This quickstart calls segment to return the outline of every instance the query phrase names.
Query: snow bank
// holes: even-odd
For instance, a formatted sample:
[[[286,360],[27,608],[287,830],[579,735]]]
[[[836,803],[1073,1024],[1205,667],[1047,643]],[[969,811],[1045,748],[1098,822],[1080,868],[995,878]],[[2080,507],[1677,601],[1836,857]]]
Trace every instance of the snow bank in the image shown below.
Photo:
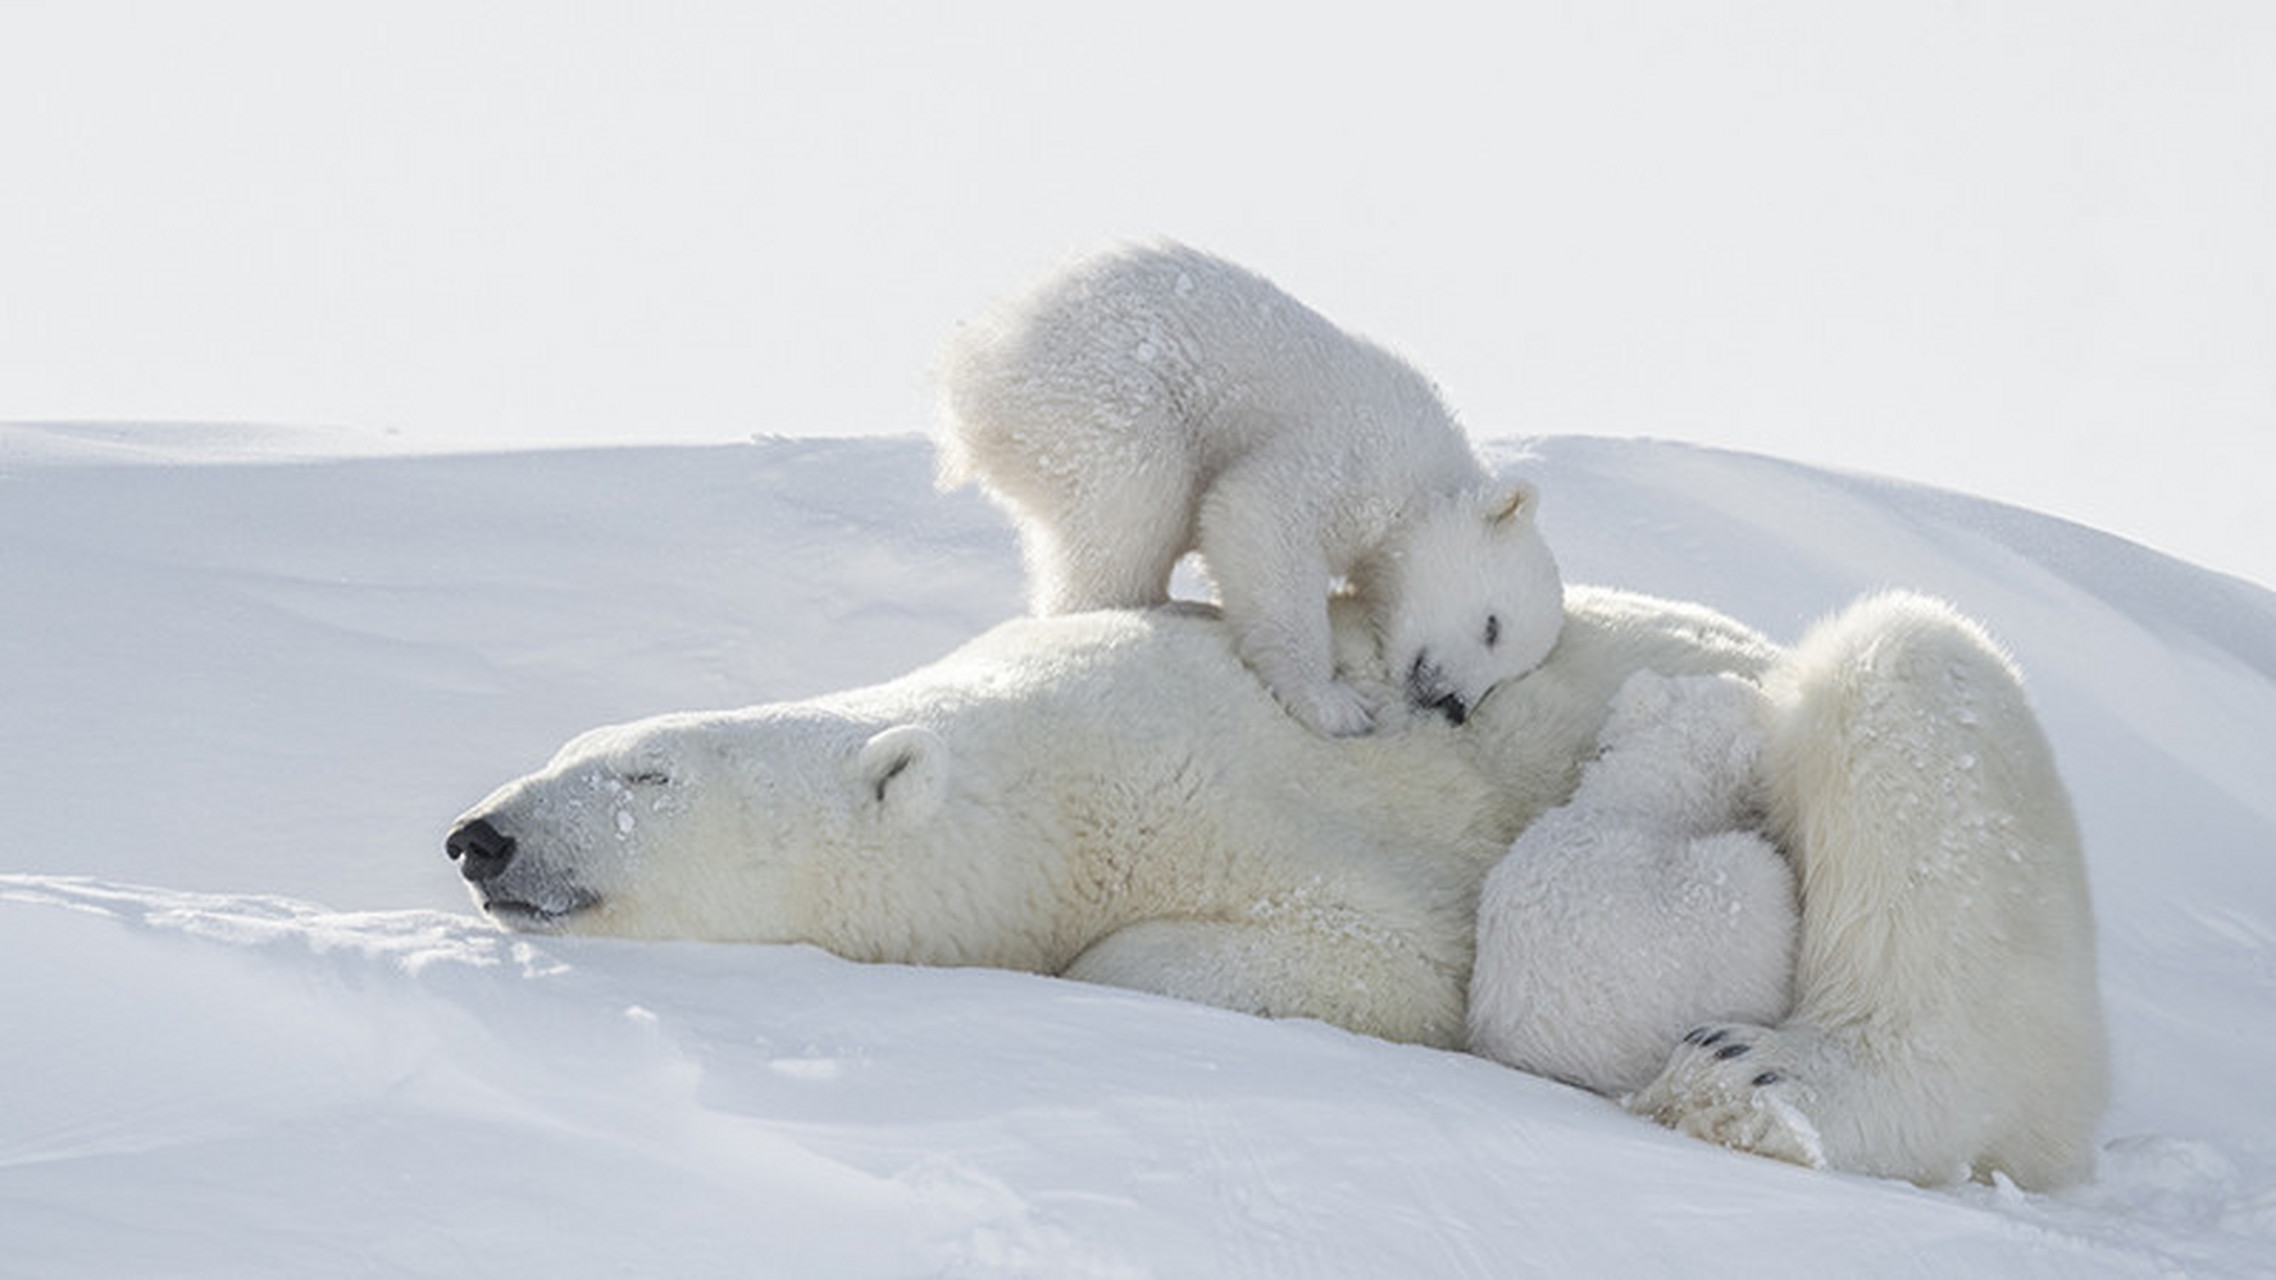
[[[516,938],[473,917],[438,846],[449,816],[583,727],[660,710],[797,697],[900,673],[1017,609],[1021,587],[1010,533],[973,497],[934,495],[921,441],[763,441],[749,446],[453,456],[326,456],[304,436],[272,440],[114,429],[102,441],[0,428],[0,576],[16,622],[0,632],[0,1016],[12,1034],[0,1064],[0,1272],[34,1275],[1437,1275],[1568,1274],[2266,1274],[2276,1242],[2276,794],[2264,772],[2276,731],[2276,597],[2071,525],[1936,492],[1672,445],[1552,438],[1527,463],[1547,489],[1544,524],[1570,577],[1707,600],[1783,638],[1863,589],[1902,584],[1945,595],[1992,627],[2024,663],[2080,806],[2098,898],[2117,1076],[2100,1178],[2055,1197],[1985,1187],[1933,1192],[1735,1156],[1653,1129],[1596,1099],[1470,1058],[1017,974],[856,966],[810,950]]]

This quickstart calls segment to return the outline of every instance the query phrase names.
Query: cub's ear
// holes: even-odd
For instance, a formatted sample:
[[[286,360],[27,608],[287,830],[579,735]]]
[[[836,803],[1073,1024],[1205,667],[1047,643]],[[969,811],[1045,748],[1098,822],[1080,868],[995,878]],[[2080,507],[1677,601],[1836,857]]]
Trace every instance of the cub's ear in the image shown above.
[[[1515,529],[1533,520],[1539,510],[1540,496],[1537,486],[1527,480],[1516,480],[1505,490],[1489,495],[1487,510],[1487,521],[1498,529]]]
[[[924,821],[938,809],[945,794],[948,776],[949,752],[946,743],[932,728],[906,723],[878,732],[863,745],[857,761],[863,802],[874,803],[881,819],[897,826]]]

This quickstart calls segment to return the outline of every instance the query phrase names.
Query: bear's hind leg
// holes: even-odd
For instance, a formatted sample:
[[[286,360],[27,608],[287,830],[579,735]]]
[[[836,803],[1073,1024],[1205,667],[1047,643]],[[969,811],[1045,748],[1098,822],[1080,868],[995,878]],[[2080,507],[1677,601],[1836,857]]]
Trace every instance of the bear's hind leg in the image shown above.
[[[2094,931],[2078,834],[2049,749],[2012,665],[1974,625],[1934,600],[1895,593],[1863,602],[1814,629],[1766,679],[1779,708],[1762,762],[1773,826],[1797,863],[1802,893],[1794,1011],[1779,1028],[1714,1027],[1683,1048],[1633,1105],[1677,1128],[1790,1159],[1796,1131],[1814,1130],[1818,1157],[1829,1167],[1932,1184],[2002,1172],[2030,1190],[2060,1185],[2090,1171],[2093,1130],[2105,1101],[2107,1065],[2094,963]]]
[[[1030,609],[1039,616],[1166,603],[1172,569],[1193,542],[1200,473],[1189,425],[1155,373],[1122,364],[1076,316],[1065,329],[1050,329],[1015,340],[956,347],[946,365],[940,479],[945,488],[976,479],[1018,526],[1029,577]]]
[[[1982,1149],[1988,1138],[1987,1117],[1971,1107],[1965,1067],[1937,1061],[1929,1045],[1887,1043],[1860,1029],[1825,1030],[1799,1021],[1776,1027],[1722,1023],[1700,1026],[1686,1035],[1659,1076],[1625,1103],[1629,1109],[1684,1133],[1731,1148],[1800,1164],[1934,1185],[1963,1180],[1973,1172],[1965,1152]]]
[[[1048,532],[1030,531],[1025,545],[1032,611],[1041,616],[1099,609],[1152,607],[1168,602],[1170,580],[1178,560],[1192,546],[1195,515],[1190,478],[1179,460],[1159,459],[1151,464],[1134,467],[1078,494],[1055,500],[1043,522]]]

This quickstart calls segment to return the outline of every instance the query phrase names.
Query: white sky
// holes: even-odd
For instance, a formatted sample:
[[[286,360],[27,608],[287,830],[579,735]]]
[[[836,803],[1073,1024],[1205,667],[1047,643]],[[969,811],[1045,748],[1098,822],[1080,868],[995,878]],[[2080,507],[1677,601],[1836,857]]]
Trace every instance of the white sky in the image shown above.
[[[0,0],[0,420],[211,419],[354,427],[452,443],[605,442],[915,432],[927,426],[926,365],[954,321],[1067,252],[1119,235],[1167,233],[1247,262],[1340,321],[1406,352],[1442,383],[1475,437],[1574,432],[1679,438],[1922,480],[2066,516],[2270,585],[2276,575],[2276,3],[1835,1],[1403,4],[1342,18],[1325,5],[852,4],[132,4]]]

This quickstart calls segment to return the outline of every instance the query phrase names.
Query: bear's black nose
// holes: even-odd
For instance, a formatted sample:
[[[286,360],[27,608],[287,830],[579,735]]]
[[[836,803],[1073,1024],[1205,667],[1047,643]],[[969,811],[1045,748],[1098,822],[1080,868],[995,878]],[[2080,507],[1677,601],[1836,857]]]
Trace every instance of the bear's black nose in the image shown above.
[[[515,839],[499,831],[487,818],[477,817],[459,825],[446,839],[446,850],[450,858],[460,864],[461,875],[470,882],[482,883],[502,873],[512,861],[516,847]]]
[[[1442,713],[1453,725],[1460,726],[1465,723],[1468,709],[1458,693],[1450,687],[1441,669],[1429,663],[1427,654],[1418,654],[1408,669],[1406,680],[1408,700],[1417,709]]]

